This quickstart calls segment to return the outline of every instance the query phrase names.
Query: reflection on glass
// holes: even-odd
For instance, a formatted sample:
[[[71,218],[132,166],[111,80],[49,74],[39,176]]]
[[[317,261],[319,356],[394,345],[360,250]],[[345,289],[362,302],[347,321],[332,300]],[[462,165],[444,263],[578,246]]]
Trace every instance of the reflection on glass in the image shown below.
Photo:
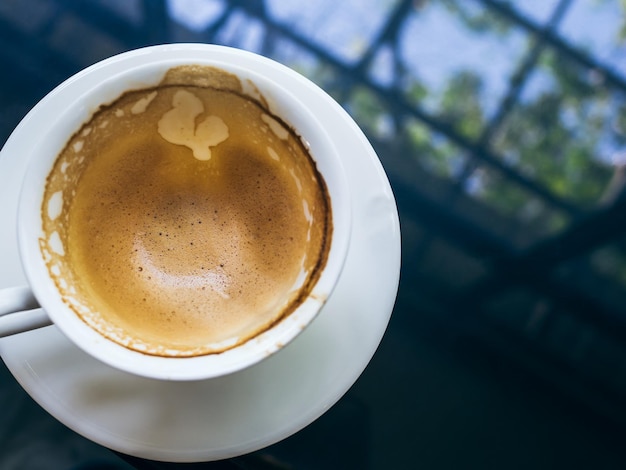
[[[626,242],[619,243],[602,247],[596,250],[590,255],[589,260],[592,268],[601,275],[611,279],[623,287],[626,287]]]
[[[168,13],[171,19],[183,25],[187,28],[196,32],[200,32],[206,29],[217,20],[224,11],[226,6],[225,1],[221,0],[167,0]]]
[[[543,236],[560,231],[569,223],[569,218],[563,212],[551,207],[541,199],[536,197],[533,193],[505,178],[501,173],[483,165],[478,165],[469,175],[464,184],[465,192],[470,196],[484,203],[509,219],[522,222],[527,229],[525,235],[530,240],[539,235]]]
[[[482,260],[471,256],[461,250],[456,246],[438,238],[427,244],[426,248],[419,258],[407,259],[415,266],[414,271],[417,276],[423,278],[428,278],[429,288],[438,290],[437,295],[447,295],[451,289],[458,290],[468,287],[482,279],[488,272],[487,267]]]
[[[600,62],[617,71],[626,79],[626,18],[626,3],[622,1],[608,0],[579,0],[572,3],[568,13],[559,29],[559,33],[566,39],[596,57]]]
[[[530,19],[540,24],[547,22],[555,8],[557,7],[559,0],[525,0],[523,1],[507,0],[502,1],[508,4]]]
[[[592,72],[569,61],[550,49],[542,56],[540,64],[527,85],[518,104],[507,117],[503,125],[494,137],[492,144],[497,153],[501,154],[507,163],[529,177],[538,181],[556,195],[589,206],[601,200],[613,173],[613,164],[620,147],[626,142],[624,132],[619,123],[624,104],[624,96],[603,87],[601,81]]]
[[[530,337],[538,337],[544,332],[548,318],[551,313],[551,304],[544,298],[531,289],[517,286],[514,286],[492,297],[484,306],[483,313],[493,319],[499,324],[504,325]]]
[[[419,121],[413,118],[407,118],[403,123],[400,132],[400,140],[405,143],[406,158],[413,159],[424,169],[428,172],[447,179],[457,179],[466,161],[466,158],[461,148],[454,144],[446,137],[434,131]]]
[[[351,115],[367,133],[369,136],[378,140],[385,140],[394,138],[398,123],[387,103],[376,94],[365,87],[361,86],[356,86],[351,89],[349,94],[342,104]]]
[[[626,363],[623,359],[626,355],[626,350],[623,345],[611,338],[607,337],[591,325],[571,316],[565,311],[555,311],[546,330],[544,342],[549,351],[573,364],[594,379],[614,387],[622,393],[626,391]]]
[[[485,8],[480,1],[439,0],[423,2],[405,20],[399,34],[398,55],[410,77],[405,86],[410,86],[416,81],[428,92],[424,97],[418,96],[420,106],[455,122],[462,118],[468,120],[491,115],[505,94],[509,80],[524,49],[525,38],[522,31]],[[472,100],[473,106],[463,109],[462,101]],[[469,135],[476,136],[475,130]]]
[[[347,63],[352,63],[358,60],[372,43],[383,26],[387,17],[396,5],[399,0],[388,0],[384,1],[372,0],[345,0],[339,2],[335,0],[310,1],[304,0],[290,1],[270,0],[266,2],[269,14],[280,24],[287,25],[301,36],[324,49],[333,56]]]

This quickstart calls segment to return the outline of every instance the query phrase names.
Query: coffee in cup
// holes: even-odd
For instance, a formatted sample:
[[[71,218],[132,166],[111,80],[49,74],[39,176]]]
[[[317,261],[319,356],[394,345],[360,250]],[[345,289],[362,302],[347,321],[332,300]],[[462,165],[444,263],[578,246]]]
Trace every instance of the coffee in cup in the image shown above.
[[[29,284],[0,290],[0,338],[52,324],[76,346],[105,364],[130,373],[161,380],[204,380],[238,372],[275,354],[299,336],[319,315],[339,280],[351,241],[351,193],[338,149],[326,129],[327,114],[301,95],[317,96],[321,90],[291,69],[262,56],[228,47],[200,44],[169,44],[130,51],[95,64],[64,81],[32,109],[9,140],[29,138],[21,157],[29,160],[20,191],[16,223],[20,260]]]
[[[210,66],[180,66],[171,68],[159,85],[128,91],[100,109],[76,131],[57,158],[47,179],[42,206],[43,233],[39,242],[45,264],[65,303],[86,323],[107,338],[129,349],[156,356],[183,357],[220,353],[253,338],[287,316],[309,295],[327,261],[333,229],[331,203],[325,182],[298,131],[272,113],[260,93],[254,99],[242,89],[252,87],[231,73]]]

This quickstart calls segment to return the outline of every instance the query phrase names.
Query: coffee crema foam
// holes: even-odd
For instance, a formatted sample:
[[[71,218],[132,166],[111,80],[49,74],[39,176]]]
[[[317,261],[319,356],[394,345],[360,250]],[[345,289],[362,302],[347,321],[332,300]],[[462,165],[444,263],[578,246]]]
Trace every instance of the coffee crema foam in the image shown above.
[[[217,69],[197,66],[173,68],[156,88],[128,92],[98,112],[69,140],[48,177],[42,208],[44,234],[39,243],[50,273],[67,304],[92,328],[123,346],[152,355],[185,357],[221,352],[242,343],[271,327],[295,309],[309,293],[326,263],[332,230],[330,201],[325,184],[301,139],[282,121],[268,112],[263,101],[245,96],[237,78]]]

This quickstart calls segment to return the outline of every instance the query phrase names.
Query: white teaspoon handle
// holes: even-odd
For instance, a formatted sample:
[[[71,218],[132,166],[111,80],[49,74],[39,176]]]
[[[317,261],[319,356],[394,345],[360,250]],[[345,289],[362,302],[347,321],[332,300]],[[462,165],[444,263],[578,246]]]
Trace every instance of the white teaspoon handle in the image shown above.
[[[29,287],[25,286],[13,287],[0,290],[0,338],[49,325],[52,322],[42,308],[40,308]]]

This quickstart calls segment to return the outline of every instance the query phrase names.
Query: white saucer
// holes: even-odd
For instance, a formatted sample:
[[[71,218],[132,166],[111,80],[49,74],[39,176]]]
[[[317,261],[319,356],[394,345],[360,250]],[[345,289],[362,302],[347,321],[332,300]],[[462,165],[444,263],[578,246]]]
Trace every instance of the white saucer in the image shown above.
[[[162,461],[183,462],[218,460],[254,451],[284,439],[308,425],[335,404],[359,377],[375,352],[388,324],[398,288],[400,265],[400,229],[395,201],[385,173],[371,146],[355,123],[333,99],[305,79],[293,90],[326,124],[342,155],[351,186],[354,215],[351,244],[343,274],[332,296],[314,323],[286,348],[258,365],[226,377],[198,382],[166,382],[142,378],[118,371],[83,353],[53,326],[0,340],[0,355],[13,375],[34,400],[61,422],[85,437],[114,450],[134,456]],[[17,253],[15,218],[19,188],[30,146],[35,144],[37,129],[54,117],[52,110],[63,106],[63,89],[47,96],[45,106],[39,105],[26,117],[7,142],[0,155],[0,288],[26,284]]]

